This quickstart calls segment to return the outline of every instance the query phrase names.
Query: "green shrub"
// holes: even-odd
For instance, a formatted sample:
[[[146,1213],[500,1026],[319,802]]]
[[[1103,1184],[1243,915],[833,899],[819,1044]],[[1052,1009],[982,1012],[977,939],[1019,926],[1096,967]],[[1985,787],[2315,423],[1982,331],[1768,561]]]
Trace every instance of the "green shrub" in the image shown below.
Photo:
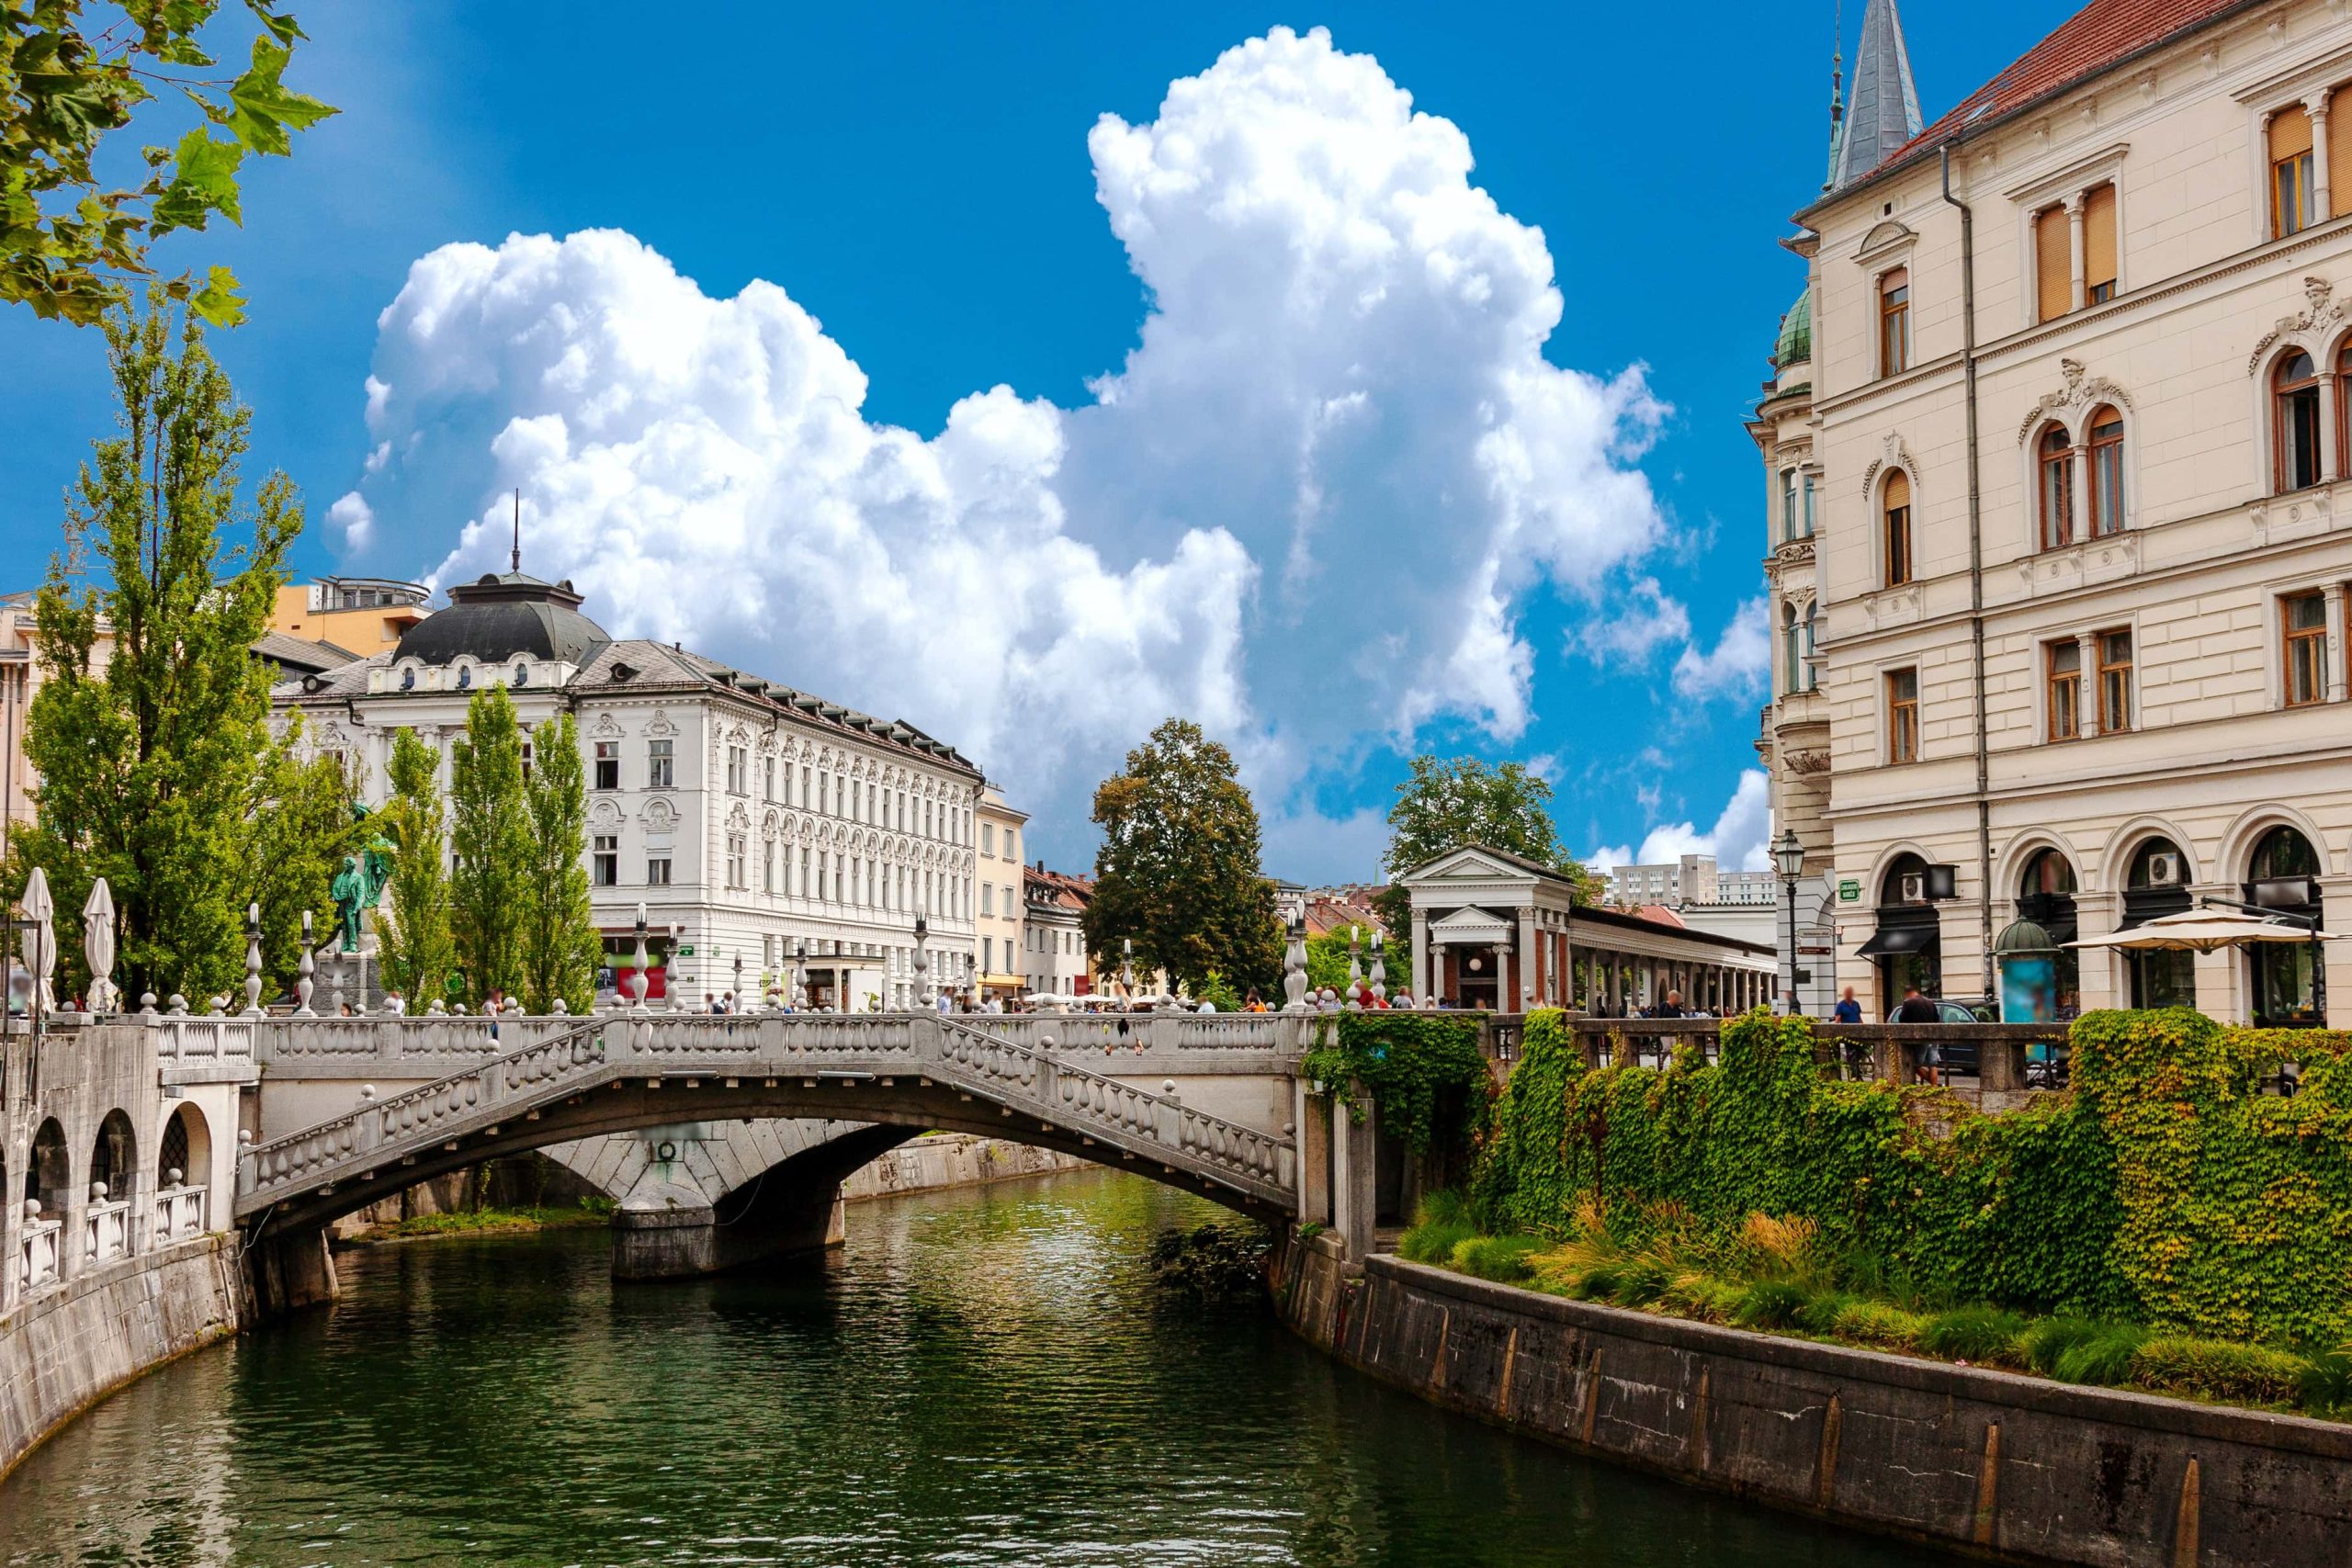
[[[1645,1254],[1627,1260],[1610,1298],[1617,1305],[1632,1308],[1645,1307],[1657,1302],[1665,1294],[1674,1277],[1667,1263],[1655,1257]]]
[[[1752,1281],[1742,1293],[1730,1319],[1737,1326],[1759,1329],[1777,1329],[1793,1326],[1812,1298],[1803,1287],[1787,1280],[1768,1279]]]
[[[2292,1352],[2260,1345],[2163,1335],[2147,1337],[2132,1361],[2134,1380],[2164,1391],[2234,1403],[2283,1404],[2295,1399],[2312,1363]]]
[[[2146,1337],[2146,1330],[2138,1325],[2103,1321],[2077,1316],[2041,1319],[2030,1325],[2018,1340],[2025,1363],[2039,1373],[2069,1382],[2111,1385],[2131,1382],[2134,1358]]]
[[[1860,1300],[1838,1314],[1831,1330],[1840,1338],[1860,1344],[1894,1349],[1914,1349],[1919,1348],[1928,1320],[1923,1316],[1883,1303]]]
[[[2315,1415],[2335,1416],[2352,1406],[2352,1346],[2344,1346],[2311,1354],[2298,1383],[2297,1401],[2301,1409]]]
[[[1811,1295],[1796,1315],[1796,1325],[1815,1334],[1832,1337],[1836,1332],[1836,1325],[1841,1315],[1857,1303],[1855,1297],[1838,1292],[1826,1292]]]
[[[1402,1234],[1398,1243],[1398,1254],[1408,1261],[1442,1267],[1451,1267],[1456,1248],[1479,1237],[1476,1227],[1465,1224],[1431,1221],[1418,1224]]]
[[[1497,1237],[1476,1236],[1458,1242],[1450,1259],[1453,1268],[1476,1277],[1504,1283],[1517,1284],[1527,1281],[1533,1274],[1528,1258],[1548,1244],[1542,1238],[1518,1235]]]
[[[1919,1348],[1932,1354],[1972,1362],[2020,1364],[2023,1359],[2019,1340],[2028,1325],[2020,1315],[1999,1308],[1980,1305],[1958,1308],[1931,1314],[1918,1337]]]

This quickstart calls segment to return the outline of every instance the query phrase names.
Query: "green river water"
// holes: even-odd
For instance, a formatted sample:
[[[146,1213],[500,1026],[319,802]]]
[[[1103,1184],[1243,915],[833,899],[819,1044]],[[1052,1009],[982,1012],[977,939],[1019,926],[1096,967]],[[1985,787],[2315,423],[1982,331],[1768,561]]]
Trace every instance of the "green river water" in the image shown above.
[[[1220,1213],[1129,1175],[1086,1173],[852,1206],[849,1246],[830,1263],[681,1284],[613,1286],[601,1233],[436,1242],[344,1254],[342,1303],[189,1357],[133,1384],[63,1430],[0,1486],[0,1564],[961,1564],[1667,1565],[1866,1567],[1938,1560],[1596,1464],[1443,1414],[1343,1369],[1286,1335],[1261,1306],[1200,1307],[1154,1284],[1144,1258],[1155,1235]]]

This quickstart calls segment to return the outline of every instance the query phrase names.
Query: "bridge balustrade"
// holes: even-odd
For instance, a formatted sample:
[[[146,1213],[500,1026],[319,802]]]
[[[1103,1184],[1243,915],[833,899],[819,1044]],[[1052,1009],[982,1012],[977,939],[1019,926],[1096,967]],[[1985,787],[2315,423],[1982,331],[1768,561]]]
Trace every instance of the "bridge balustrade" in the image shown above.
[[[62,1219],[40,1219],[34,1201],[27,1200],[28,1210],[20,1234],[18,1280],[19,1290],[27,1296],[57,1285],[62,1280]]]
[[[1815,1060],[1825,1078],[1910,1085],[1933,1080],[1973,1095],[1980,1104],[1996,1109],[2019,1102],[2031,1091],[2065,1087],[2069,1052],[2065,1024],[1838,1024],[1812,1021]],[[1723,1020],[1577,1019],[1574,1038],[1589,1068],[1621,1060],[1653,1071],[1671,1066],[1678,1047],[1701,1065],[1720,1065]]]
[[[84,1213],[84,1258],[93,1267],[130,1255],[130,1202],[127,1200],[94,1201]]]
[[[160,1247],[201,1235],[207,1230],[208,1193],[205,1188],[177,1185],[162,1190],[156,1194],[153,1246]]]
[[[213,1064],[243,1064],[252,1062],[255,1055],[255,1020],[165,1014],[145,1017],[141,1020],[151,1031],[159,1063],[183,1066]]]

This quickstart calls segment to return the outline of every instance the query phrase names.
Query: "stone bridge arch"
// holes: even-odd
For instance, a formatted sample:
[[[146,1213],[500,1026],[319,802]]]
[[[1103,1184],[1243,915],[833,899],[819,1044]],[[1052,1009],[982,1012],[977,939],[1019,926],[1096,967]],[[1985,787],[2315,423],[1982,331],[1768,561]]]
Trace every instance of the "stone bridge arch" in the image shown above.
[[[332,1221],[421,1180],[469,1165],[588,1138],[684,1123],[778,1120],[848,1125],[787,1157],[779,1188],[799,1189],[796,1224],[806,1224],[811,1191],[821,1190],[827,1216],[841,1175],[919,1132],[934,1128],[1032,1144],[1147,1176],[1263,1218],[1292,1213],[1296,1187],[1295,1129],[1250,1127],[1201,1111],[1170,1096],[947,1019],[913,1015],[850,1020],[805,1015],[653,1021],[622,1014],[596,1020],[241,1153],[235,1211],[255,1258],[255,1284],[265,1304],[284,1308],[334,1294],[322,1236]],[[780,1191],[756,1201],[784,1205]]]

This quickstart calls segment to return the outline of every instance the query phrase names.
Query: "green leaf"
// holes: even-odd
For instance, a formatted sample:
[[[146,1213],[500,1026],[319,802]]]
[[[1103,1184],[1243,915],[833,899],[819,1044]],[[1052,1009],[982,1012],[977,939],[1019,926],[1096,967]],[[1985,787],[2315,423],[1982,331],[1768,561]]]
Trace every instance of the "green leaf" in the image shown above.
[[[263,36],[254,39],[252,66],[229,89],[233,108],[226,123],[243,144],[263,154],[284,155],[291,151],[287,129],[304,130],[338,111],[317,99],[290,90],[279,79],[290,57],[290,50]]]
[[[189,130],[178,145],[172,178],[153,208],[151,233],[157,236],[179,228],[205,229],[210,211],[219,211],[233,222],[242,222],[235,175],[245,149],[233,142],[215,141],[200,128]]]
[[[200,318],[212,326],[225,328],[240,325],[244,320],[245,297],[236,292],[237,284],[231,268],[215,264],[209,270],[209,282],[189,300],[191,308]]]
[[[306,39],[308,35],[301,30],[291,14],[278,13],[267,0],[246,0],[247,6],[281,45],[290,49],[296,39]]]

